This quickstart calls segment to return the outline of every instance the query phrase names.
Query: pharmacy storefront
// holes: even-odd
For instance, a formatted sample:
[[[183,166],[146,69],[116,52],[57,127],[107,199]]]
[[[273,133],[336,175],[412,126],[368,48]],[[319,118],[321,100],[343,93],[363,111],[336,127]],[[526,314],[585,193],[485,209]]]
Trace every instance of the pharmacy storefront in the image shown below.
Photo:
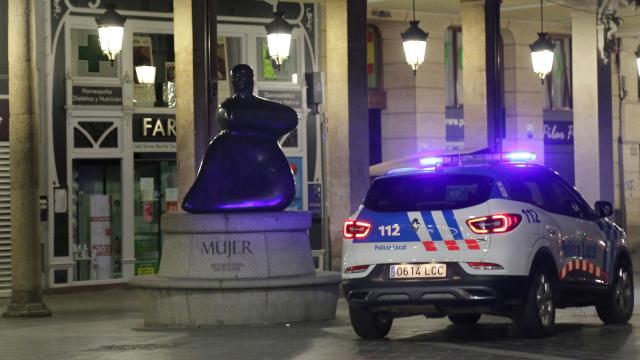
[[[126,17],[122,51],[112,62],[101,52],[95,17],[106,10],[99,1],[51,1],[48,13],[49,56],[47,60],[48,138],[47,146],[48,182],[46,268],[48,287],[72,286],[123,282],[132,276],[157,273],[162,251],[161,214],[178,211],[179,206],[176,185],[175,139],[178,130],[175,119],[175,68],[172,1],[116,1],[117,11]],[[312,210],[316,225],[321,228],[322,190],[320,133],[320,120],[309,111],[306,94],[305,73],[318,71],[318,39],[317,4],[281,3],[289,22],[295,25],[290,56],[279,71],[274,68],[266,51],[266,35],[264,24],[270,21],[273,11],[272,3],[255,1],[249,9],[238,2],[218,0],[218,82],[219,102],[231,95],[228,72],[237,63],[247,63],[256,70],[256,94],[292,106],[299,114],[299,127],[280,141],[296,178],[296,197],[290,209]],[[155,72],[148,81],[142,70],[143,66]],[[323,241],[316,238],[314,248],[321,250]]]

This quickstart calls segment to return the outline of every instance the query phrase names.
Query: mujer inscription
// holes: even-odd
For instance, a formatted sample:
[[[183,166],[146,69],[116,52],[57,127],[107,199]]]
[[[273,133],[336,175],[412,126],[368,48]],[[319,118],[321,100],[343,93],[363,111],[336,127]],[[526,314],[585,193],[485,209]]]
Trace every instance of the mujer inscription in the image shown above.
[[[233,255],[244,255],[248,254],[253,255],[251,248],[251,241],[225,240],[218,240],[216,241],[210,241],[208,242],[202,241],[201,246],[201,250],[200,252],[201,256],[208,255],[222,255],[227,257],[231,257]]]

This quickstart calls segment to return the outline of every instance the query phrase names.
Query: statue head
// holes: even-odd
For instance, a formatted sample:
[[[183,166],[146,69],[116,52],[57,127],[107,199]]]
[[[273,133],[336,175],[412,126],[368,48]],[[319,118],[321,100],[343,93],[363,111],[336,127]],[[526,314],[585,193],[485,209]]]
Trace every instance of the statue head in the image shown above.
[[[243,64],[239,64],[234,67],[231,72],[231,76],[234,93],[240,94],[241,96],[245,96],[253,93],[254,81],[254,73],[252,69],[249,65]]]

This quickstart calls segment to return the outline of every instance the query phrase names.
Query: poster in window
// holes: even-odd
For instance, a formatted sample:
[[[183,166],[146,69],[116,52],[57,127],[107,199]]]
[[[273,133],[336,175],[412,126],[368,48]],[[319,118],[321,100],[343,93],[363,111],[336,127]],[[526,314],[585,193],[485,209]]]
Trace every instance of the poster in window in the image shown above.
[[[133,67],[146,65],[149,66],[153,66],[152,38],[148,36],[133,36]],[[156,100],[154,87],[141,84],[139,82],[136,75],[134,78],[134,98],[137,106],[153,106]]]
[[[166,63],[165,61],[165,81],[170,82],[175,82],[175,62],[171,62],[167,61]]]
[[[269,54],[267,41],[266,37],[259,37],[256,39],[257,49],[257,80],[261,81],[293,82],[293,79],[297,77],[298,72],[297,61],[297,43],[295,38],[291,40],[289,55],[284,61],[279,71],[276,71],[274,64]]]
[[[298,156],[292,157],[287,157],[291,170],[294,176],[295,186],[295,195],[293,200],[287,209],[288,210],[303,210],[303,189],[302,191],[304,185],[303,180],[303,161],[302,157]]]
[[[217,40],[217,68],[218,90],[218,102],[219,104],[223,101],[231,96],[231,91],[228,76],[229,71],[227,67],[228,62],[228,58],[226,42],[226,38],[220,36]]]
[[[148,36],[133,36],[133,58],[134,66],[149,65],[153,65],[152,39]]]
[[[218,38],[217,47],[217,80],[227,80],[227,56],[226,49],[225,38]]]

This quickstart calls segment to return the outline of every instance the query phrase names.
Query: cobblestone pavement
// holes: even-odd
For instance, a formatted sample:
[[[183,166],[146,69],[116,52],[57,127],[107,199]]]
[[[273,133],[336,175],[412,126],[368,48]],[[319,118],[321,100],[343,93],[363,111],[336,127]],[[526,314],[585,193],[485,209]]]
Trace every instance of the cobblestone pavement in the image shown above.
[[[281,324],[272,326],[183,329],[144,329],[136,295],[132,290],[111,290],[46,296],[47,305],[53,309],[54,317],[45,319],[0,319],[0,360],[107,359],[301,359],[475,359],[607,359],[640,359],[640,314],[634,315],[630,324],[614,326],[603,326],[592,308],[559,310],[557,315],[558,329],[556,337],[533,341],[521,338],[508,319],[483,316],[479,325],[468,327],[455,327],[445,319],[427,319],[420,317],[396,319],[389,338],[379,341],[364,341],[357,338],[350,327],[345,302],[341,299],[336,320],[316,323]],[[636,312],[640,312],[640,293],[636,290]],[[0,310],[5,308],[8,299],[0,299]]]

